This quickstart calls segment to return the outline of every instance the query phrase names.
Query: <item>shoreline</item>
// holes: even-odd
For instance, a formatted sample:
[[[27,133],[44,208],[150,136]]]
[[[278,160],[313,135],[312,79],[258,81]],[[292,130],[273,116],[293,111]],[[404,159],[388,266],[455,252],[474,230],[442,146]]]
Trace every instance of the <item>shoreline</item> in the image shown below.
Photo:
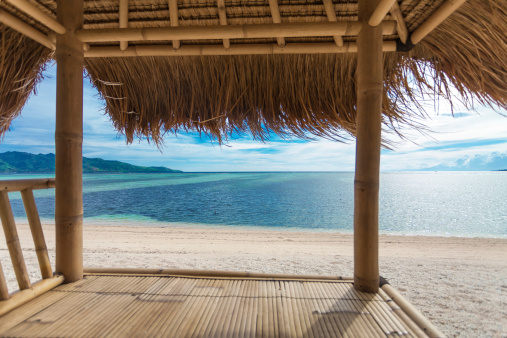
[[[109,226],[90,224],[84,223],[84,266],[89,267],[114,267],[225,270],[296,274],[353,276],[353,235],[335,232],[279,231],[268,229],[252,229],[183,227]],[[381,234],[379,238],[380,273],[432,322],[448,336],[468,335],[473,336],[501,336],[507,334],[507,253],[507,239],[489,238],[441,237],[417,236],[397,236]],[[33,281],[39,278],[35,253],[27,221],[18,223],[17,227],[29,272]],[[11,291],[15,281],[13,272],[8,269],[11,264],[6,246],[0,246],[0,257]],[[54,265],[54,223],[43,222],[43,226],[51,261]]]

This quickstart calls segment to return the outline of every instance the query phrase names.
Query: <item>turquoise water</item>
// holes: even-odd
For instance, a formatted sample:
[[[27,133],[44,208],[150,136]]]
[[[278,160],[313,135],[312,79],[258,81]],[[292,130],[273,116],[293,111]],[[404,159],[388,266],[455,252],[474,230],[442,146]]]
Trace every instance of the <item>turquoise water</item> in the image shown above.
[[[353,221],[353,173],[304,172],[286,173],[193,173],[171,174],[84,174],[83,189],[85,224],[100,224],[148,226],[250,227],[294,230],[351,232]],[[507,238],[507,172],[389,172],[381,174],[380,207],[379,212],[380,232],[392,234]],[[36,191],[36,198],[41,218],[51,220],[54,216],[54,189]],[[15,218],[24,218],[24,211],[19,193],[10,193]],[[39,175],[0,175],[0,179],[42,177]]]

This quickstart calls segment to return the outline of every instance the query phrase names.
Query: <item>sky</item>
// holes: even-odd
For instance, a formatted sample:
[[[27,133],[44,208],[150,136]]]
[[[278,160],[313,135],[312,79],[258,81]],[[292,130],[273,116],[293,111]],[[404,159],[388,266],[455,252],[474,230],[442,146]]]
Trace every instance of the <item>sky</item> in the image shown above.
[[[84,125],[83,156],[115,160],[143,166],[163,166],[190,172],[247,171],[354,171],[355,143],[353,139],[345,143],[321,139],[313,141],[285,140],[276,137],[265,143],[253,140],[251,136],[246,135],[230,140],[228,144],[220,146],[203,136],[183,133],[165,136],[165,145],[160,149],[144,140],[127,145],[124,137],[113,128],[109,118],[104,112],[104,103],[86,77],[84,83]],[[383,136],[396,144],[392,150],[383,149],[381,153],[381,171],[417,170],[492,170],[507,169],[507,111],[478,106],[473,112],[455,104],[453,117],[450,108],[446,103],[441,102],[428,108],[429,118],[423,122],[431,132],[423,133],[412,130],[404,130],[404,135],[410,140],[403,140],[391,133]],[[37,93],[31,96],[19,117],[15,119],[0,145],[0,152],[11,151],[20,151],[32,153],[54,153],[55,102],[56,92],[56,65],[51,65],[44,73],[44,80],[37,86]]]

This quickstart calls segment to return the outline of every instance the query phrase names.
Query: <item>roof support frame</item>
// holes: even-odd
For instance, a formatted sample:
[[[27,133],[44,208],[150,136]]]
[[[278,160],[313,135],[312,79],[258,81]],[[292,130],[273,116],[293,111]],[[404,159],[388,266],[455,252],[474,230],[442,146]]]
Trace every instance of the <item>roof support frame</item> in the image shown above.
[[[179,26],[178,17],[178,9],[177,0],[168,0],[169,13],[170,17],[170,21],[171,27],[177,27]],[[177,39],[173,39],[172,44],[173,48],[176,49],[180,48],[180,41]]]
[[[397,31],[400,39],[405,45],[406,43],[409,35],[405,20],[404,19],[398,1],[395,1],[393,5],[390,10],[390,13],[397,23]]]
[[[375,27],[379,25],[397,0],[381,0],[380,2],[375,9],[368,22],[369,26]]]
[[[336,35],[349,36],[357,36],[361,30],[362,24],[358,22],[312,22],[308,23],[259,24],[217,26],[162,27],[154,28],[129,28],[107,29],[83,29],[76,31],[76,37],[83,42],[139,41],[189,40],[225,39],[246,38],[306,37],[319,36],[332,36]],[[386,35],[390,35],[394,33],[396,28],[396,21],[384,21],[381,26],[381,32]]]
[[[0,9],[0,22],[22,34],[43,45],[49,48],[54,50],[55,46],[48,36],[22,21],[4,10]]]
[[[53,31],[58,34],[64,34],[66,31],[65,27],[57,21],[49,16],[27,1],[25,0],[6,0],[9,4],[24,12],[28,15],[41,23]]]
[[[217,0],[217,4],[219,17],[220,25],[226,26],[227,24],[227,19],[225,5],[225,0]],[[230,46],[230,40],[228,39],[223,39],[223,44],[224,48],[229,48]]]
[[[128,0],[119,0],[119,28],[127,28],[128,26]],[[120,48],[121,50],[125,50],[128,46],[128,41],[121,41],[120,44]]]

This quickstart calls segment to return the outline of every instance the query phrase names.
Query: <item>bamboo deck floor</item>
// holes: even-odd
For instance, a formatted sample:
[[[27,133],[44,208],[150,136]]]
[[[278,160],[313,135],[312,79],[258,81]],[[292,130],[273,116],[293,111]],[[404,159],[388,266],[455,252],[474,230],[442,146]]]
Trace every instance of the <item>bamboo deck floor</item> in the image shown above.
[[[415,327],[403,314],[399,315],[401,309],[382,291],[374,295],[355,291],[351,281],[276,280],[268,279],[157,276],[135,275],[92,275],[76,283],[61,285],[25,304],[0,318],[0,336],[17,337],[49,336],[67,337],[123,336],[136,337],[352,337],[420,336],[424,333],[411,330]]]

